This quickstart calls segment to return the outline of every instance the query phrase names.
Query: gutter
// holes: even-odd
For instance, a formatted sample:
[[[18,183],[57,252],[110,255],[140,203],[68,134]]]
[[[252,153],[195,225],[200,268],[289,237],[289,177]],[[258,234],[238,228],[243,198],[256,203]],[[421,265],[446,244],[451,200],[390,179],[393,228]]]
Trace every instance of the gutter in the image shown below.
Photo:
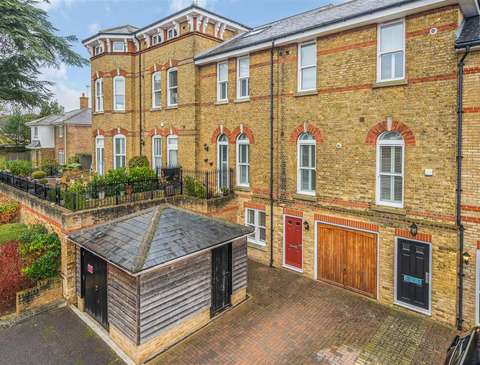
[[[457,170],[456,193],[456,225],[458,229],[458,297],[457,320],[457,329],[462,330],[464,320],[463,317],[463,305],[464,275],[464,263],[463,259],[464,243],[464,227],[462,221],[462,210],[461,206],[462,198],[462,172],[463,150],[463,98],[464,68],[465,60],[470,52],[470,46],[466,46],[466,51],[458,63],[457,110]]]
[[[270,267],[273,267],[274,262],[273,258],[274,228],[274,198],[273,194],[274,186],[273,172],[274,166],[273,160],[274,156],[274,135],[273,137],[274,129],[274,73],[274,52],[275,42],[273,39],[271,43],[270,56],[270,122],[269,120],[270,128],[270,175],[269,188],[270,210]]]

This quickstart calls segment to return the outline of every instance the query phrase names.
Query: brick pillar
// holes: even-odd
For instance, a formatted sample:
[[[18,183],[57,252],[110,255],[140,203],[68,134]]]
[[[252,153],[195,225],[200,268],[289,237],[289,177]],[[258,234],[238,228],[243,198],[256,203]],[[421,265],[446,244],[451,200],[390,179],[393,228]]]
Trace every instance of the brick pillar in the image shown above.
[[[63,295],[66,300],[70,303],[75,304],[76,302],[76,250],[74,245],[66,239],[66,235],[60,235],[61,243],[61,274],[63,281]]]

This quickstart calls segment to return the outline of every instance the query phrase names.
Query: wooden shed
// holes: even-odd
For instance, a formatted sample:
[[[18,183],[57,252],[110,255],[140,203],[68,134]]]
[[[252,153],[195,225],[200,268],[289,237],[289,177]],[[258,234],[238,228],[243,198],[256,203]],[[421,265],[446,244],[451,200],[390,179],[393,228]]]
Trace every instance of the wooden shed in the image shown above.
[[[137,364],[144,362],[203,326],[214,316],[230,306],[238,304],[246,298],[247,276],[247,245],[246,236],[252,232],[250,228],[199,215],[168,205],[162,205],[101,225],[71,234],[69,238],[77,247],[77,292],[79,309],[86,312],[107,329],[114,342]]]

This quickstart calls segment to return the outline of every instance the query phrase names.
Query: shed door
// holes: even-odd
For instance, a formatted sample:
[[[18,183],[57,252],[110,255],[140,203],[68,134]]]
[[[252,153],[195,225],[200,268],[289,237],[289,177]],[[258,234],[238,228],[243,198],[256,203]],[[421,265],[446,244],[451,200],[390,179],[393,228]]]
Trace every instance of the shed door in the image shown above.
[[[227,307],[231,304],[232,284],[232,246],[230,242],[229,244],[217,248],[212,251],[212,305],[211,310],[213,316]]]
[[[105,261],[87,251],[82,250],[82,281],[85,304],[85,311],[89,314],[106,328],[108,326],[107,303],[107,266]]]
[[[322,224],[318,224],[317,238],[318,242],[317,259],[317,278],[322,279],[349,289],[372,297],[376,297],[377,278],[377,262],[376,234],[359,231],[350,230]]]

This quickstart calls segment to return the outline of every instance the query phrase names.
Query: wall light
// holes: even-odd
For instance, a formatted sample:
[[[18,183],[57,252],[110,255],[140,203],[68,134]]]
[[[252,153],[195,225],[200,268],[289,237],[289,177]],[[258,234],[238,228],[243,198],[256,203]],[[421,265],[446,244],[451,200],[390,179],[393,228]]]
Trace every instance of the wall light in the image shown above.
[[[310,227],[309,228],[309,224],[308,221],[305,221],[303,222],[304,228],[307,232],[308,231]]]
[[[411,235],[415,237],[416,236],[418,232],[418,228],[416,224],[415,223],[412,223],[411,227],[410,225],[410,231]]]

